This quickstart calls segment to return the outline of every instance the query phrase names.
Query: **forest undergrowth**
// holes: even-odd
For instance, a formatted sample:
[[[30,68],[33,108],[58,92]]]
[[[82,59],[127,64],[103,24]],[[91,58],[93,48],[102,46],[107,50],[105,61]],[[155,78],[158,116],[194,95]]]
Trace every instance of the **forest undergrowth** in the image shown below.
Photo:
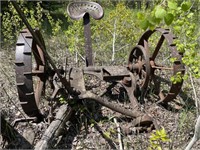
[[[161,128],[161,130],[139,131],[137,127],[132,126],[133,121],[97,103],[92,103],[95,109],[88,107],[87,101],[83,101],[83,105],[79,106],[75,115],[65,125],[62,135],[53,140],[50,147],[54,149],[132,149],[140,150],[147,149],[171,149],[175,150],[184,149],[194,135],[194,128],[199,111],[198,109],[200,102],[199,98],[200,92],[200,80],[198,76],[199,70],[197,61],[200,55],[198,51],[193,50],[199,48],[199,33],[195,37],[191,36],[195,33],[199,32],[199,25],[195,22],[188,21],[194,16],[195,12],[189,10],[190,4],[186,2],[181,5],[179,10],[178,6],[174,3],[158,5],[157,9],[148,10],[154,12],[149,16],[142,11],[133,13],[132,9],[128,9],[121,3],[117,5],[115,10],[106,10],[105,20],[95,22],[93,19],[91,25],[93,33],[93,44],[95,65],[127,65],[128,56],[132,47],[135,46],[144,31],[148,28],[153,28],[159,24],[163,25],[170,22],[172,13],[174,18],[178,16],[178,13],[184,13],[183,18],[179,20],[173,20],[172,24],[168,26],[177,36],[181,40],[177,42],[179,51],[187,48],[191,50],[190,53],[186,50],[185,61],[187,66],[182,89],[175,100],[169,103],[167,107],[156,103],[157,98],[153,93],[149,92],[145,98],[145,102],[141,108],[153,118]],[[81,67],[84,63],[84,46],[82,21],[74,21],[67,17],[68,29],[61,27],[61,20],[55,20],[49,13],[47,17],[49,20],[48,25],[53,27],[51,36],[43,31],[42,32],[47,49],[57,67],[65,64],[66,58],[69,66]],[[0,106],[1,114],[9,124],[13,125],[13,121],[16,119],[27,117],[23,111],[19,102],[16,84],[15,63],[15,47],[16,39],[1,45],[0,56]],[[38,123],[20,122],[14,125],[17,132],[25,137],[31,145],[27,145],[23,138],[17,138],[9,144],[0,135],[0,148],[15,149],[24,149],[31,148],[38,142],[49,125],[48,121]],[[92,89],[92,85],[98,85],[96,90],[105,90],[106,86],[104,82],[98,81],[94,78],[89,79],[87,83],[87,88]],[[125,93],[120,93],[117,100],[126,98]],[[194,150],[200,149],[200,140],[193,147]],[[166,53],[160,53],[161,58],[166,58]],[[38,25],[32,17],[32,22],[33,26]],[[179,28],[185,22],[183,29]],[[27,12],[32,16],[34,12]],[[52,112],[55,114],[59,108]],[[49,109],[45,106],[44,111]],[[198,41],[194,41],[193,37],[197,39]],[[41,17],[38,15],[39,19],[44,19]],[[37,13],[40,14],[40,8]],[[159,11],[164,13],[155,13]],[[151,24],[153,20],[155,24]],[[190,29],[188,33],[186,29]],[[48,95],[44,99],[50,97]],[[116,12],[121,11],[121,14]],[[165,20],[165,23],[161,22]]]
[[[65,149],[94,149],[119,149],[120,143],[123,143],[123,149],[148,149],[150,146],[150,137],[155,131],[138,133],[135,127],[131,127],[131,120],[120,120],[119,114],[105,107],[100,106],[96,104],[98,109],[92,112],[85,106],[87,110],[78,112],[74,119],[66,124],[66,128],[62,138],[54,143],[52,143],[52,148]],[[175,109],[165,108],[162,106],[156,104],[154,95],[149,94],[147,98],[144,107],[145,111],[153,117],[161,127],[165,129],[169,142],[161,141],[161,145],[163,149],[183,149],[192,137],[194,133],[194,128],[196,117],[196,112],[193,88],[191,85],[191,80],[186,80],[183,85],[182,91],[178,96],[176,100],[182,104]],[[0,90],[1,98],[1,110],[7,121],[11,123],[16,119],[26,116],[20,106],[16,87],[14,63],[15,59],[15,46],[11,46],[9,49],[9,53],[5,51],[1,51],[1,57],[0,61],[1,67],[1,92]],[[24,122],[16,125],[15,127],[20,134],[27,136],[25,132],[34,133],[34,137],[32,141],[33,146],[41,137],[48,125],[47,123],[33,124]],[[13,143],[9,145],[4,144],[9,148],[20,148],[27,145],[21,145],[19,141],[13,141]],[[199,95],[199,82],[193,79],[193,85],[196,90],[196,94]],[[51,39],[50,46],[54,47],[57,41],[55,39]],[[198,142],[194,145],[194,149],[199,149],[200,143]],[[119,134],[117,131],[119,125],[122,129]],[[70,56],[70,62],[74,61],[74,56]],[[119,142],[118,134],[123,138]],[[0,145],[3,146],[3,140]],[[117,124],[115,119],[115,118],[117,118]],[[57,48],[57,54],[59,53]]]

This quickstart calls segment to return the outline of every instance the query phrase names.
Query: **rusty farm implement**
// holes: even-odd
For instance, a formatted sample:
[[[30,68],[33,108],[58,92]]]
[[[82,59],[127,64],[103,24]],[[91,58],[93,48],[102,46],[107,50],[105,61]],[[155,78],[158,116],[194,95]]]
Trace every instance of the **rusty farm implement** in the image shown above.
[[[97,19],[101,19],[104,13],[102,7],[98,4],[94,2],[73,2],[68,5],[67,10],[69,16],[74,20],[83,19],[85,43],[85,66],[80,67],[62,66],[58,68],[53,61],[48,53],[48,51],[45,47],[45,42],[39,30],[31,27],[15,1],[11,1],[27,28],[20,32],[16,46],[16,57],[15,66],[17,87],[20,103],[25,113],[36,122],[42,122],[47,116],[41,110],[40,105],[43,101],[41,97],[45,94],[46,88],[50,88],[51,92],[48,101],[57,101],[58,94],[65,97],[69,103],[67,107],[70,107],[72,101],[92,100],[100,104],[126,116],[131,117],[134,121],[134,126],[148,126],[153,123],[153,119],[146,113],[141,108],[142,103],[147,95],[150,88],[153,89],[153,93],[157,96],[157,103],[165,104],[175,99],[181,89],[183,81],[174,83],[170,81],[170,77],[177,74],[182,75],[184,74],[184,66],[182,63],[182,54],[177,51],[176,46],[173,42],[176,37],[167,29],[157,28],[154,30],[148,30],[140,38],[138,43],[130,52],[126,66],[94,66],[91,42],[90,17]],[[99,80],[108,83],[108,87],[104,89],[101,94],[96,94],[86,88],[85,75],[95,76]],[[112,89],[116,89],[116,85],[125,91],[128,97],[128,102],[119,104],[117,99],[116,101],[105,97],[105,93],[112,93]],[[169,56],[164,58],[162,54]],[[171,57],[175,61],[169,61]],[[46,86],[47,82],[49,83],[49,87]]]

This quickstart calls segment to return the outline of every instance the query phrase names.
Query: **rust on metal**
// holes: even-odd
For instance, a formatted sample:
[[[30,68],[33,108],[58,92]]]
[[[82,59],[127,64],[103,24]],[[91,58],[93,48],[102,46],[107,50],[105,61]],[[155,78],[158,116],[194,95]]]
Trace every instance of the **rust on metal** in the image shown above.
[[[79,19],[83,18],[86,13],[90,13],[88,14],[94,18],[94,19],[98,20],[102,18],[104,14],[102,7],[97,3],[93,2],[86,1],[82,2],[80,1],[78,2],[73,2],[69,3],[67,8],[67,12],[71,18],[75,20],[79,20]]]
[[[19,8],[16,2],[12,1],[13,6],[14,6],[28,29],[21,31],[16,44],[16,59],[15,66],[17,87],[20,103],[25,113],[31,117],[36,117],[40,122],[44,117],[39,106],[41,100],[42,94],[44,94],[47,79],[52,89],[52,92],[50,96],[50,100],[56,100],[56,98],[59,94],[67,96],[71,100],[93,100],[117,112],[133,118],[135,126],[146,125],[152,124],[153,120],[150,115],[140,111],[141,104],[138,99],[138,96],[142,101],[149,91],[149,86],[153,81],[155,85],[154,93],[159,96],[159,103],[167,103],[174,99],[180,91],[183,81],[176,83],[171,83],[170,88],[167,94],[164,94],[163,90],[160,84],[162,80],[161,76],[156,75],[156,70],[169,70],[175,75],[180,72],[182,76],[184,73],[184,66],[182,63],[182,54],[177,51],[176,46],[172,41],[176,38],[169,30],[158,28],[146,31],[139,40],[138,45],[134,46],[129,55],[128,60],[128,64],[125,66],[94,66],[93,61],[90,22],[90,16],[96,19],[101,19],[103,16],[103,10],[101,6],[94,2],[73,2],[68,5],[67,10],[68,13],[71,18],[77,20],[83,18],[85,43],[86,67],[79,68],[71,67],[62,67],[58,69],[48,53],[45,46],[45,43],[38,29],[33,30],[25,17],[23,13]],[[113,89],[116,84],[119,84],[126,92],[129,98],[130,108],[127,109],[124,105],[119,104],[115,101],[112,102],[101,96],[104,94],[97,95],[88,90],[87,89],[85,83],[85,75],[96,76],[99,80],[111,84],[106,90],[107,91]],[[165,41],[167,42],[171,55],[175,60],[170,67],[162,65],[156,63],[156,59],[158,59],[158,55],[162,46]],[[150,50],[151,46],[148,40],[156,32],[161,33],[152,54],[150,54]]]
[[[84,32],[85,42],[85,46],[86,62],[86,66],[93,66],[93,54],[92,50],[91,35],[90,22],[90,18],[89,13],[86,13],[83,18]]]
[[[37,54],[39,54],[37,47],[29,31],[26,29],[21,32],[18,38],[18,40],[16,44],[16,59],[15,63],[16,77],[16,83],[20,101],[23,109],[28,116],[33,117],[37,116],[40,121],[43,117],[38,108],[38,100],[39,102],[38,96],[41,94],[44,81],[44,69],[40,70],[39,66],[41,65],[46,66],[40,61],[36,61],[36,68],[33,68],[41,73],[38,76],[38,80],[37,89],[35,93],[34,90],[33,84],[32,63],[32,50],[35,52],[35,56],[38,57],[43,57],[43,55],[36,55]],[[43,60],[38,58],[37,58],[39,60]]]
[[[67,11],[69,15],[72,19],[77,20],[83,18],[84,31],[85,45],[86,62],[86,66],[93,66],[93,57],[92,46],[91,37],[90,20],[90,16],[91,16],[95,19],[101,19],[103,16],[103,10],[101,6],[97,3],[93,2],[73,2],[69,4],[67,8]]]
[[[185,71],[184,64],[183,66],[182,59],[182,53],[179,53],[176,48],[176,46],[173,42],[173,41],[175,38],[175,36],[167,29],[157,28],[154,30],[149,30],[144,33],[140,39],[138,43],[138,45],[140,45],[144,46],[144,41],[147,41],[148,44],[148,40],[151,36],[153,34],[157,32],[159,32],[161,35],[160,39],[159,39],[157,44],[153,53],[149,58],[150,63],[151,67],[151,75],[153,79],[152,79],[155,83],[157,90],[156,89],[158,96],[162,95],[159,102],[162,103],[164,102],[165,103],[173,100],[177,96],[181,89],[182,83],[183,85],[183,79],[181,82],[173,83],[172,84],[168,93],[164,96],[161,89],[157,89],[160,87],[158,87],[160,83],[154,73],[156,69],[170,70],[174,73],[172,74],[175,75],[179,72],[181,73],[181,76],[183,76]],[[170,56],[176,60],[173,62],[173,66],[171,68],[163,66],[160,66],[155,63],[156,56],[157,56],[162,45],[165,39],[167,43],[172,56]]]
[[[140,45],[136,45],[132,50],[129,56],[128,63],[128,67],[131,72],[137,75],[139,86],[142,89],[147,89],[150,76],[150,69],[149,56],[148,56],[144,47]]]
[[[87,67],[83,68],[84,74],[88,74],[93,75],[97,77],[102,80],[108,81],[112,81],[121,80],[125,77],[129,76],[129,70],[128,72],[127,67],[121,66],[98,66],[96,67]]]

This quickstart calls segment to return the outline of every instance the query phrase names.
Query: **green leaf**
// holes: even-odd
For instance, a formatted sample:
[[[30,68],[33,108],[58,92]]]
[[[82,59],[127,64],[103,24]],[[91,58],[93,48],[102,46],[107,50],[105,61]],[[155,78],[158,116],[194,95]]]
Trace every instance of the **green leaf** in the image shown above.
[[[171,78],[170,76],[170,81],[175,84],[176,83],[175,78],[173,75]]]
[[[187,75],[186,73],[183,77],[183,80],[187,80],[189,77],[188,73]]]
[[[192,2],[183,2],[181,5],[181,9],[184,11],[188,11],[190,8],[192,4],[190,3]]]
[[[104,132],[103,134],[106,138],[110,139],[111,137],[110,136],[110,132]]]
[[[194,73],[198,73],[199,71],[198,67],[197,69],[196,67],[193,71]]]
[[[171,9],[177,9],[177,3],[169,1],[168,2],[168,7]]]
[[[166,136],[166,132],[164,128],[163,127],[160,131],[160,132],[162,136]]]
[[[157,148],[158,150],[162,150],[161,146],[158,146]]]
[[[157,18],[154,16],[150,16],[148,19],[149,23],[153,25],[159,25],[159,24],[161,20],[162,19]]]
[[[161,130],[156,130],[156,134],[159,138],[161,134]]]
[[[167,137],[161,137],[161,141],[164,142],[170,142],[170,139]]]
[[[175,33],[176,32],[180,32],[181,28],[181,26],[174,26]]]
[[[155,29],[155,25],[154,25],[150,23],[149,24],[149,28],[150,30],[154,30]]]
[[[174,15],[170,13],[167,13],[165,17],[164,18],[165,23],[168,25],[169,25],[173,22],[174,18]]]
[[[156,141],[161,138],[160,137],[160,136],[156,134],[157,135],[152,135],[150,138],[151,141]]]
[[[145,30],[147,29],[149,25],[149,21],[146,19],[142,20],[140,23],[140,27]]]
[[[166,14],[166,10],[164,9],[160,6],[158,6],[157,8],[156,6],[155,17],[158,18],[163,19],[164,18]]]
[[[137,13],[137,18],[141,20],[145,19],[144,18],[144,14],[140,12]]]
[[[174,63],[177,59],[176,57],[171,57],[170,60],[170,62]]]

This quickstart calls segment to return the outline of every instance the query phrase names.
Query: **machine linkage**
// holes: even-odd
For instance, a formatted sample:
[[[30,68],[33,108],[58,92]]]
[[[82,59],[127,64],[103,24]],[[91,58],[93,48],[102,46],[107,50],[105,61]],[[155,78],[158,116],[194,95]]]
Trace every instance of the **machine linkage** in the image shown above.
[[[175,83],[171,82],[169,77],[177,74],[183,76],[185,70],[181,60],[183,54],[177,51],[176,46],[173,41],[176,37],[167,29],[156,28],[155,30],[149,30],[144,33],[135,47],[131,51],[128,58],[128,62],[127,66],[94,66],[92,54],[90,22],[90,17],[97,19],[101,19],[103,16],[103,10],[101,6],[94,2],[73,2],[68,5],[67,12],[70,17],[75,20],[83,18],[85,43],[86,65],[78,68],[72,67],[68,67],[63,66],[59,68],[53,62],[45,47],[45,43],[38,29],[32,29],[24,15],[18,6],[17,2],[13,1],[11,2],[27,27],[27,29],[21,31],[16,45],[16,60],[15,64],[17,88],[21,105],[25,113],[30,117],[34,117],[35,122],[42,122],[46,117],[42,111],[40,104],[44,101],[42,97],[46,94],[46,90],[51,89],[50,95],[48,101],[56,101],[59,94],[69,100],[66,102],[88,100],[93,100],[98,103],[113,110],[134,119],[134,126],[149,126],[154,123],[154,122],[150,115],[141,110],[141,105],[148,93],[149,89],[153,87],[153,93],[158,96],[158,103],[165,104],[175,99],[181,89],[183,81]],[[104,94],[97,95],[86,88],[85,76],[89,75],[97,77],[99,81],[103,81],[110,84],[110,87],[106,89],[104,93],[118,85],[125,90],[129,100],[130,108],[127,108],[121,104],[118,104],[117,101],[111,101],[104,97],[103,96]],[[169,57],[163,60],[163,57],[159,55],[164,53]],[[174,57],[175,62],[170,62],[169,59]],[[157,43],[155,43],[155,39],[159,39]],[[46,84],[49,83],[49,88]]]

